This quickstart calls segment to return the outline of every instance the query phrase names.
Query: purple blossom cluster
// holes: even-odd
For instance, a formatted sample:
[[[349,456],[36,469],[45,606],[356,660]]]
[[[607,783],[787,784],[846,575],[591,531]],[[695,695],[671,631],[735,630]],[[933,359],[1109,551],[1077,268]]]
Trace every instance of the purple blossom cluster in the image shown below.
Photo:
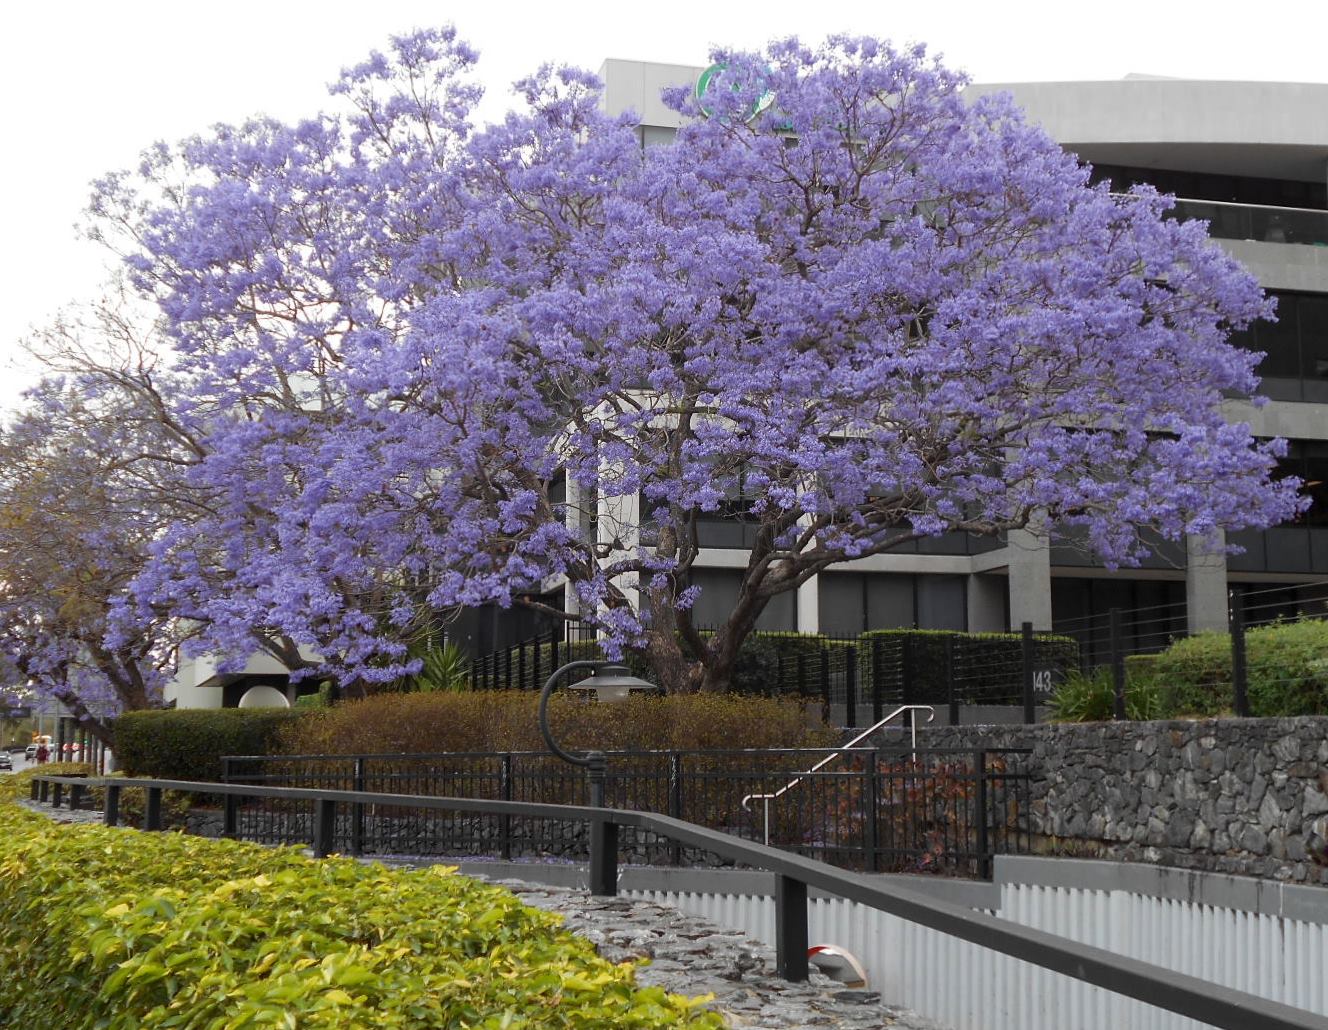
[[[158,307],[171,357],[170,419],[190,432],[178,488],[201,502],[155,522],[130,581],[117,596],[108,640],[153,634],[164,618],[190,626],[190,646],[241,661],[260,648],[296,672],[372,688],[418,669],[419,644],[463,606],[524,604],[564,581],[613,654],[641,650],[670,689],[722,688],[740,644],[770,600],[834,564],[953,530],[992,536],[1031,525],[1084,534],[1109,565],[1138,563],[1146,532],[1170,538],[1277,523],[1298,509],[1295,481],[1269,479],[1279,449],[1222,418],[1223,396],[1254,394],[1256,357],[1227,344],[1228,333],[1272,312],[1253,278],[1207,239],[1203,225],[1166,219],[1171,200],[1145,188],[1113,197],[1003,96],[966,102],[963,80],[925,52],[839,36],[815,48],[787,39],[759,53],[719,52],[704,112],[691,90],[666,95],[684,122],[672,144],[642,148],[632,115],[606,115],[594,76],[549,66],[516,85],[521,107],[496,125],[475,126],[474,52],[449,29],[398,38],[331,87],[338,110],[293,125],[261,119],[148,151],[138,169],[101,180],[92,204],[99,236],[122,251],[134,285]],[[692,622],[698,521],[723,510],[756,525],[731,616],[704,638]]]

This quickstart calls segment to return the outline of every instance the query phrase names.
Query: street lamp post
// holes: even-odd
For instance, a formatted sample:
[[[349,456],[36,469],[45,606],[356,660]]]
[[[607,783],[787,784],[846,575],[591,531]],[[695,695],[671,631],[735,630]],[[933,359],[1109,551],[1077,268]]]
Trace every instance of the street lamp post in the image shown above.
[[[613,703],[625,701],[634,692],[659,692],[659,687],[631,675],[626,666],[593,660],[581,660],[568,663],[555,670],[546,681],[540,696],[538,708],[539,729],[548,748],[556,756],[569,763],[586,769],[589,786],[590,803],[592,807],[603,807],[607,761],[603,750],[589,750],[579,753],[567,751],[556,742],[549,725],[547,708],[549,700],[563,675],[583,669],[595,669],[592,677],[569,688],[588,694],[593,693],[598,703]]]

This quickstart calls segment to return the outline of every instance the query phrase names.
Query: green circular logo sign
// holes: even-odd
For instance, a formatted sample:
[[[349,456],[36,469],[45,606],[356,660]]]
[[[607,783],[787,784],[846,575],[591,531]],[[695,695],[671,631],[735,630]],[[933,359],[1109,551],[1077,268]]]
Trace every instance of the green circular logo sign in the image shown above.
[[[705,69],[698,78],[695,87],[695,94],[700,103],[702,112],[708,117],[713,116],[713,104],[707,104],[706,98],[715,77],[720,72],[726,70],[727,65],[721,63],[712,65]],[[742,117],[744,121],[750,122],[774,102],[774,92],[768,89],[764,89]],[[729,87],[736,92],[742,89],[743,83],[735,82]]]

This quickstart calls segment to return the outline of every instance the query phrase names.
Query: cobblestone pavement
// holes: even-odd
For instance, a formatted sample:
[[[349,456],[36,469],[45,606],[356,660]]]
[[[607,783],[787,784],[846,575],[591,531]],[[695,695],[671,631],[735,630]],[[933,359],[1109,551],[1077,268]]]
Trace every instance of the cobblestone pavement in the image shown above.
[[[848,989],[816,971],[805,984],[791,984],[776,976],[774,950],[737,931],[725,929],[671,907],[635,899],[593,896],[584,891],[503,879],[492,881],[516,893],[526,904],[563,914],[568,929],[593,942],[601,956],[612,962],[649,959],[637,972],[637,982],[690,996],[714,994],[713,1007],[722,1012],[735,1030],[781,1030],[804,1027],[819,1030],[944,1030],[938,1025],[907,1010],[884,1004],[876,991]],[[58,809],[22,798],[19,804],[63,823],[101,822],[100,811]],[[395,859],[384,863],[405,868],[432,863],[432,859]]]
[[[846,1030],[893,1028],[897,1030],[941,1030],[937,1025],[907,1010],[884,1005],[875,990],[851,990],[815,971],[806,984],[791,984],[775,976],[775,951],[737,931],[724,929],[674,908],[636,899],[591,896],[586,892],[509,880],[497,880],[528,904],[563,914],[569,929],[594,943],[602,957],[615,962],[649,957],[650,963],[638,969],[637,981],[687,995],[714,994],[714,1007],[725,1014],[734,1030],[765,1030],[800,1027]]]

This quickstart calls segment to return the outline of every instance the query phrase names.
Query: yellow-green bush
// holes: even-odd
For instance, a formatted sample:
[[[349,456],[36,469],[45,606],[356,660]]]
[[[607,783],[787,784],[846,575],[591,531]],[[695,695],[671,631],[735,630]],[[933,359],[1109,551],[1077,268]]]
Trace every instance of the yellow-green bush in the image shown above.
[[[536,723],[537,695],[531,692],[497,691],[419,694],[386,694],[310,712],[280,728],[281,750],[287,754],[422,753],[428,752],[545,750]],[[822,746],[839,738],[834,731],[809,719],[802,702],[795,699],[774,699],[732,694],[707,694],[634,698],[622,704],[604,705],[582,702],[560,692],[551,700],[551,721],[560,742],[570,747],[594,746],[603,749],[699,749]]]
[[[359,1028],[719,1028],[721,1017],[660,989],[636,987],[630,963],[616,966],[595,956],[592,945],[561,930],[559,917],[523,906],[508,892],[439,870],[392,871],[343,859],[309,860],[294,849],[267,849],[249,844],[90,826],[58,826],[9,802],[28,777],[21,775],[4,783],[0,826],[0,1025],[38,1030],[146,1030],[150,1028],[336,1030]]]

